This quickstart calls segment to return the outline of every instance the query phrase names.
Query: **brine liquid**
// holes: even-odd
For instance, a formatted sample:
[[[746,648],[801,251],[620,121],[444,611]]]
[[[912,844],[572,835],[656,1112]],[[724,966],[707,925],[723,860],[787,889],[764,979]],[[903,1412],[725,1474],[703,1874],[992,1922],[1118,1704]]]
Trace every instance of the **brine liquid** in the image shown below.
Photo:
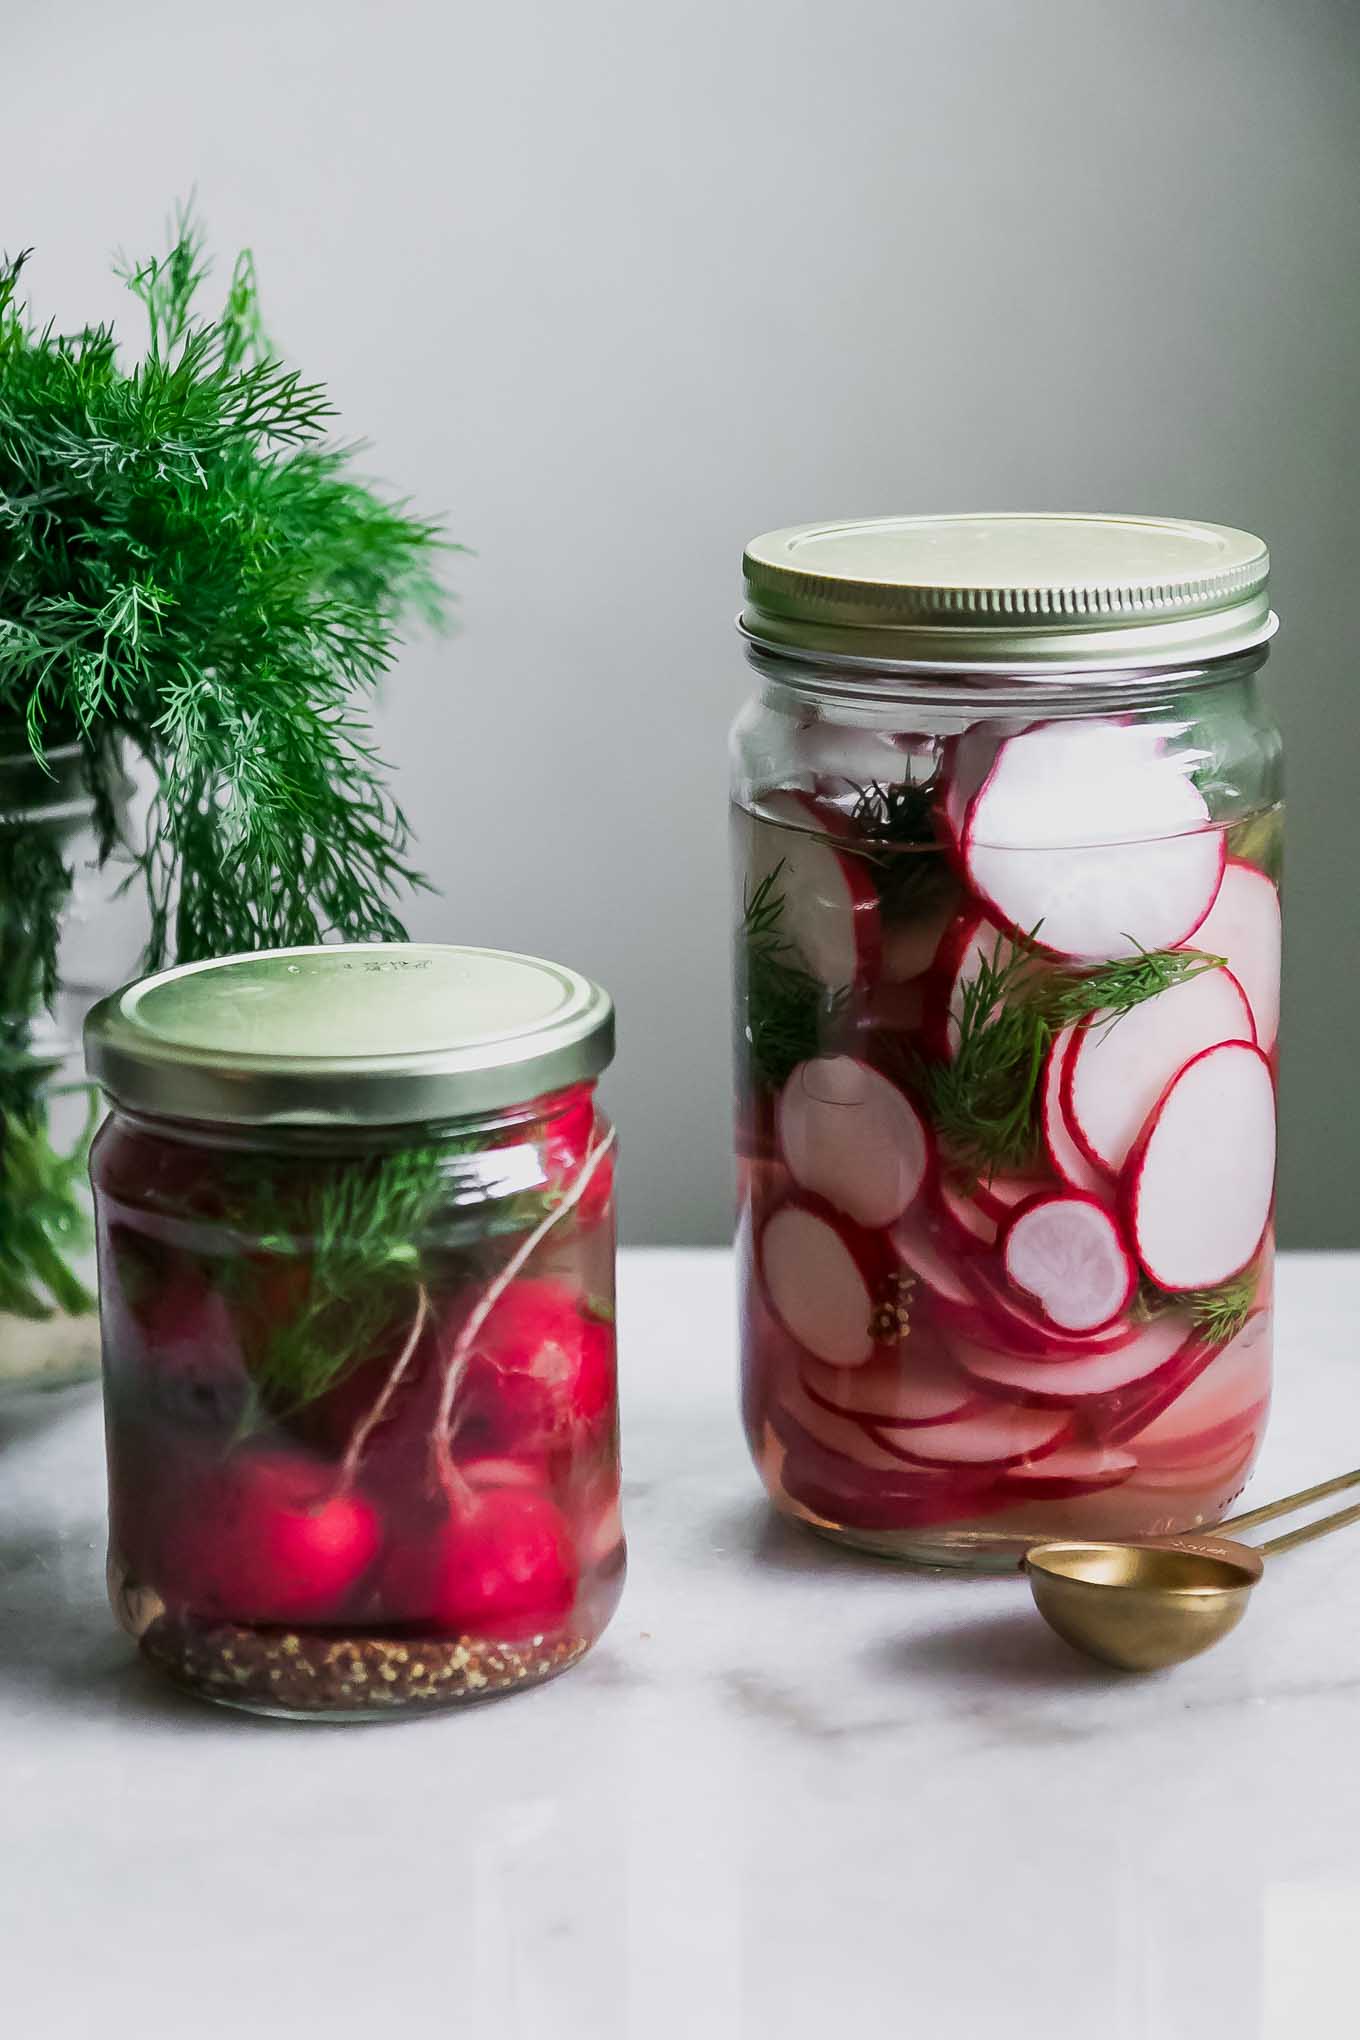
[[[846,801],[826,800],[827,827],[817,827],[818,796],[778,794],[760,813],[737,809],[737,1129],[743,1412],[750,1448],[769,1493],[781,1509],[842,1540],[919,1562],[1008,1567],[1036,1537],[1067,1534],[1118,1537],[1178,1531],[1218,1521],[1246,1481],[1257,1451],[1270,1393],[1272,1231],[1268,1229],[1250,1270],[1218,1296],[1166,1297],[1142,1270],[1125,1317],[1086,1340],[1056,1328],[1046,1346],[1043,1311],[1008,1285],[1000,1245],[1009,1212],[1026,1197],[1065,1190],[1038,1130],[1021,1166],[988,1170],[951,1151],[951,1129],[933,1121],[928,1071],[956,1045],[958,929],[982,910],[952,854],[926,843],[903,848],[854,837]],[[794,1178],[779,1135],[781,1091],[817,1058],[860,1062],[901,1090],[927,1124],[933,1152],[928,1179],[905,1219],[879,1234],[830,1204]],[[793,1332],[772,1301],[762,1247],[771,1218],[792,1204],[807,1209],[859,1256],[879,1329],[870,1357],[839,1367]],[[1267,809],[1225,830],[1227,855],[1261,869],[1277,869],[1280,815]],[[1102,1394],[1098,1367],[1111,1352],[1110,1379],[1154,1321],[1161,1363]],[[774,875],[760,901],[776,909],[761,959],[752,959],[751,900]],[[945,1420],[925,1423],[909,1390],[927,1371]],[[828,898],[788,914],[788,888],[822,883]],[[809,1311],[834,1344],[834,1299],[812,1297]],[[1120,1182],[1113,1174],[1101,1190],[1122,1226]],[[852,869],[848,886],[808,846]],[[869,930],[845,927],[846,899]],[[1075,970],[1037,954],[1035,970]],[[780,979],[770,959],[805,979]],[[1081,1390],[1064,1403],[1064,1379]]]

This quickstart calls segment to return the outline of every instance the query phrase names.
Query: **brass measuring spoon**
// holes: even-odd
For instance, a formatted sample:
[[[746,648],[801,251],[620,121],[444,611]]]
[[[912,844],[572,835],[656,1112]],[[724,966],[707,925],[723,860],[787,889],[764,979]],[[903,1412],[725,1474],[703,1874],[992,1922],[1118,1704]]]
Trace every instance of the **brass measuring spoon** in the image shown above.
[[[1230,1519],[1206,1535],[1192,1533],[1134,1542],[1047,1539],[1030,1547],[1023,1562],[1035,1603],[1049,1625],[1073,1647],[1122,1670],[1161,1670],[1200,1654],[1231,1633],[1243,1615],[1250,1592],[1262,1576],[1265,1559],[1360,1520],[1360,1502],[1254,1547],[1220,1534],[1268,1522],[1360,1482],[1360,1468]]]

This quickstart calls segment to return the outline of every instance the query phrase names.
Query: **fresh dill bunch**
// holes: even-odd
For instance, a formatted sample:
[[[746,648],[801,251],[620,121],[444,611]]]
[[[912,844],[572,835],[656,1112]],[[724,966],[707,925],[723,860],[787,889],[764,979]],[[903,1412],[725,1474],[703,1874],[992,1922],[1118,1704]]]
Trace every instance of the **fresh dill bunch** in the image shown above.
[[[443,613],[433,562],[444,542],[436,526],[387,501],[354,472],[354,450],[325,443],[333,411],[323,388],[284,366],[265,349],[249,255],[236,262],[222,311],[206,318],[197,307],[207,268],[196,223],[181,214],[168,254],[119,271],[148,316],[149,342],[143,359],[123,366],[109,326],[63,335],[30,321],[18,295],[25,255],[0,265],[0,713],[21,724],[37,756],[53,741],[79,741],[110,851],[116,823],[120,744],[142,752],[153,768],[157,789],[147,844],[136,851],[152,910],[147,965],[278,944],[401,933],[391,899],[419,877],[407,861],[407,824],[386,786],[366,716],[367,699],[392,660],[402,615]]]
[[[1171,1310],[1183,1310],[1207,1341],[1213,1345],[1226,1344],[1242,1330],[1253,1310],[1259,1287],[1260,1266],[1254,1262],[1238,1276],[1216,1288],[1184,1292],[1164,1292],[1145,1277],[1135,1300],[1133,1315],[1140,1320],[1147,1320]]]
[[[1045,1058],[1052,1038],[1052,1028],[1041,1007],[1023,995],[1034,968],[1033,958],[1017,947],[1006,956],[1007,940],[999,934],[991,957],[983,957],[973,978],[963,986],[955,1017],[958,1030],[957,1044],[951,1060],[918,1060],[915,1077],[928,1102],[937,1131],[952,1161],[984,1179],[1000,1171],[1022,1171],[1038,1155],[1038,1106]]]
[[[926,912],[947,893],[953,881],[933,820],[938,790],[933,782],[899,783],[870,782],[859,788],[849,817],[852,827],[874,845],[865,857],[873,869],[881,910],[886,920],[903,919]]]
[[[782,861],[747,895],[738,940],[738,1010],[743,1014],[744,1042],[756,1075],[770,1089],[780,1089],[796,1065],[818,1055],[826,1028],[836,1019],[848,996],[848,988],[831,992],[803,967],[783,931],[784,900],[776,885],[783,866]]]
[[[1209,970],[1225,967],[1226,958],[1191,949],[1151,951],[1140,949],[1134,957],[1110,962],[1081,973],[1055,972],[1034,993],[1054,1031],[1098,1012],[1105,1016],[1104,1024],[1111,1024],[1138,1005]]]
[[[224,1262],[220,1282],[250,1334],[252,1386],[260,1404],[276,1417],[290,1415],[333,1387],[412,1318],[427,1271],[428,1232],[446,1195],[443,1155],[432,1146],[321,1168],[313,1164],[274,1180],[266,1177],[243,1183],[239,1206],[228,1205],[227,1226],[250,1239],[251,1255]]]

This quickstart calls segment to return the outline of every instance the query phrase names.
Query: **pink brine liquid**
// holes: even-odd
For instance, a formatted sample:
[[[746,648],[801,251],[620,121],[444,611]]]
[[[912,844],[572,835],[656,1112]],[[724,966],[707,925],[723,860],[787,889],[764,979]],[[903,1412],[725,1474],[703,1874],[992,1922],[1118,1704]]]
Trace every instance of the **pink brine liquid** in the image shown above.
[[[1095,719],[949,746],[944,771],[916,789],[867,788],[836,780],[770,794],[738,818],[739,1175],[744,1417],[752,1453],[779,1507],[852,1543],[927,1562],[1009,1565],[1036,1535],[1153,1535],[1215,1522],[1244,1484],[1257,1451],[1270,1393],[1274,1095],[1279,988],[1278,809],[1214,823],[1195,786],[1138,731]],[[1062,803],[1024,805],[1045,742],[1065,745],[1071,772],[1111,772],[1109,841],[1061,847]],[[1146,834],[1129,827],[1120,802],[1151,818]]]

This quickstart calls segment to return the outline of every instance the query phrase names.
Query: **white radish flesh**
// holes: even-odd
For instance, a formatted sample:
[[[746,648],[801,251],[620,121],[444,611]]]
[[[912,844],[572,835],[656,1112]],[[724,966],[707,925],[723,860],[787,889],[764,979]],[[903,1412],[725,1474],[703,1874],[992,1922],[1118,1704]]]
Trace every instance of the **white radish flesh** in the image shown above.
[[[947,1182],[941,1181],[939,1188],[939,1201],[944,1212],[964,1244],[989,1247],[995,1243],[998,1231],[997,1221],[986,1213],[975,1200]]]
[[[1038,1458],[1057,1448],[1072,1428],[1069,1413],[997,1404],[981,1412],[946,1423],[898,1430],[892,1438],[902,1458],[927,1465],[965,1465],[1002,1467]],[[882,1442],[888,1435],[880,1430],[874,1434]]]
[[[1275,1098],[1269,1062],[1255,1046],[1230,1042],[1200,1053],[1172,1080],[1127,1163],[1122,1183],[1136,1252],[1151,1279],[1168,1292],[1214,1288],[1241,1272],[1258,1252],[1269,1220],[1273,1196],[1275,1156]]]
[[[1049,1160],[1056,1174],[1073,1189],[1095,1195],[1109,1194],[1109,1181],[1104,1171],[1097,1168],[1077,1144],[1067,1119],[1063,1103],[1064,1083],[1068,1053],[1078,1030],[1075,1026],[1068,1026],[1059,1032],[1052,1043],[1046,1061],[1041,1100],[1042,1135]]]
[[[1151,1389],[1162,1376],[1169,1378],[1182,1372],[1183,1357],[1195,1341],[1189,1319],[1168,1312],[1152,1320],[1124,1344],[1108,1352],[1056,1363],[999,1352],[970,1340],[957,1339],[952,1343],[955,1356],[963,1370],[985,1389],[1044,1406],[1065,1406],[1107,1396],[1134,1386]]]
[[[911,1213],[894,1228],[891,1236],[893,1246],[906,1270],[920,1281],[935,1299],[953,1305],[972,1307],[976,1302],[974,1291],[955,1266],[938,1234],[920,1213]]]
[[[871,1286],[871,1260],[867,1242],[854,1239],[855,1228],[801,1205],[783,1205],[767,1222],[760,1238],[760,1263],[766,1294],[776,1316],[785,1329],[811,1356],[840,1367],[862,1365],[875,1351],[872,1327],[875,1299]]]
[[[1137,1274],[1113,1215],[1097,1199],[1070,1194],[1041,1196],[1019,1210],[1009,1224],[1003,1240],[1003,1262],[1011,1284],[1040,1308],[1048,1320],[1066,1332],[1087,1333],[1107,1325],[1127,1308],[1136,1287]]]
[[[926,1128],[910,1102],[895,1085],[863,1061],[843,1055],[813,1059],[796,1067],[785,1084],[777,1106],[777,1131],[781,1151],[792,1177],[803,1188],[822,1196],[865,1227],[889,1226],[909,1208],[922,1188],[932,1155]]]
[[[1210,827],[1207,805],[1176,756],[1153,730],[1102,719],[1040,724],[1004,742],[988,777],[968,806],[963,835],[964,861],[971,886],[999,921],[1055,955],[1088,961],[1109,960],[1187,942],[1203,920],[1217,893],[1225,856],[1221,833]]]
[[[771,795],[761,804],[764,817],[788,826],[760,829],[749,879],[750,893],[774,873],[773,888],[784,904],[779,931],[798,953],[810,973],[828,987],[835,988],[872,979],[879,967],[881,934],[877,892],[869,865],[859,856],[838,851],[824,834],[833,811],[807,794],[784,792]]]
[[[834,1413],[888,1429],[956,1419],[980,1402],[978,1391],[938,1348],[922,1342],[920,1332],[913,1331],[898,1353],[860,1368],[837,1370],[809,1360],[802,1371],[803,1386],[814,1401]]]
[[[1201,1051],[1227,1041],[1253,1041],[1254,1031],[1249,1005],[1235,977],[1224,969],[1208,969],[1166,989],[1117,1017],[1100,1010],[1081,1023],[1069,1051],[1063,1081],[1063,1110],[1078,1144],[1094,1164],[1117,1173],[1151,1112],[1174,1074]]]
[[[1020,1205],[1052,1186],[1043,1179],[1031,1176],[1015,1177],[997,1175],[980,1181],[975,1185],[973,1194],[981,1209],[1001,1225],[1005,1224]]]
[[[1278,1035],[1282,934],[1279,896],[1272,880],[1257,868],[1229,858],[1213,906],[1192,937],[1192,947],[1225,957],[1247,1000],[1254,1020],[1256,1044],[1269,1055]]]

